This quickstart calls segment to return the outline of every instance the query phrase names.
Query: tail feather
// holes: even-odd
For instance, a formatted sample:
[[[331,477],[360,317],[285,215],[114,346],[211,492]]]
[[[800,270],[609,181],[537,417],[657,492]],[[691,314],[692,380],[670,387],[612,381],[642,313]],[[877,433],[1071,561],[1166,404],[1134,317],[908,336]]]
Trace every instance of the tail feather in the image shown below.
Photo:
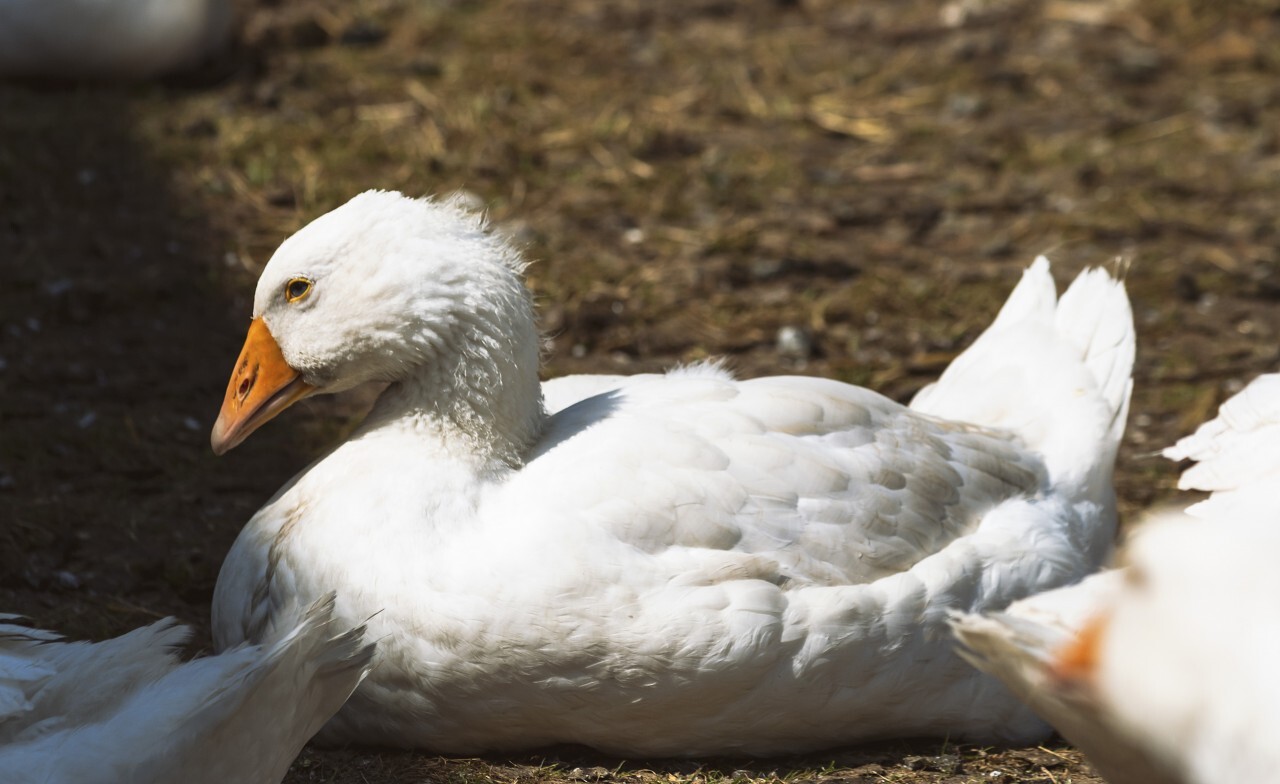
[[[1058,333],[1068,338],[1076,347],[1097,383],[1102,396],[1113,413],[1108,439],[1116,445],[1123,435],[1133,384],[1131,374],[1135,356],[1136,341],[1130,304],[1122,283],[1114,279],[1102,269],[1094,268],[1083,271],[1068,288],[1058,303],[1055,322]]]
[[[1028,320],[1041,320],[1048,323],[1054,310],[1057,299],[1056,287],[1050,274],[1050,263],[1044,255],[1037,257],[1023,273],[1021,280],[1010,295],[989,327],[988,331],[1013,326]]]
[[[1027,270],[990,327],[950,365],[937,382],[921,391],[910,405],[925,413],[1013,431],[1043,455],[1054,484],[1084,484],[1086,495],[1102,501],[1109,496],[1111,469],[1127,415],[1136,342],[1130,305],[1123,284],[1098,268],[1083,272],[1058,300],[1047,260],[1042,255]]]

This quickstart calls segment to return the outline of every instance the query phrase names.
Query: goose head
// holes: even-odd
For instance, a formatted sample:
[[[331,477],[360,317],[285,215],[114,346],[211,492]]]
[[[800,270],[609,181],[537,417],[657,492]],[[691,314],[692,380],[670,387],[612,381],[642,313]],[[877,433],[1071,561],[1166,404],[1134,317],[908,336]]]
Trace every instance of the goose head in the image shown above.
[[[248,336],[234,368],[210,442],[217,455],[226,452],[292,404],[312,394],[338,392],[372,381],[390,382],[398,400],[430,422],[467,436],[474,447],[517,452],[535,437],[543,414],[537,373],[538,343],[530,299],[522,279],[523,261],[508,241],[488,231],[483,218],[467,211],[455,200],[412,199],[395,192],[369,191],[310,223],[283,243],[268,262],[258,282]]]

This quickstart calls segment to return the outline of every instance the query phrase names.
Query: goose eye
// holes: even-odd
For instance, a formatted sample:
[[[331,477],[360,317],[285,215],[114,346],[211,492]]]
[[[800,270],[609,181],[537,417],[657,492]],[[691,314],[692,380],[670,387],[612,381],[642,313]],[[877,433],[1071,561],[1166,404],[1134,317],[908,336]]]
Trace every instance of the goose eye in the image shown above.
[[[285,297],[286,301],[292,303],[300,301],[309,295],[312,287],[312,281],[305,278],[293,278],[285,285]]]

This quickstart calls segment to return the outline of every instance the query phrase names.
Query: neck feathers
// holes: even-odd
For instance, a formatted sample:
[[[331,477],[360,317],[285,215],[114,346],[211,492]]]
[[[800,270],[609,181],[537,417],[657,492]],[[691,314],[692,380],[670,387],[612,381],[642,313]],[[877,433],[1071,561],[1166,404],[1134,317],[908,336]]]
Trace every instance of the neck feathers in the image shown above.
[[[447,334],[422,335],[424,361],[409,374],[393,384],[382,395],[361,431],[396,423],[408,426],[439,445],[450,456],[499,470],[520,466],[529,448],[539,438],[546,417],[538,374],[538,340],[530,303],[522,286],[519,295],[496,303],[497,307],[481,307],[458,314],[454,326]]]

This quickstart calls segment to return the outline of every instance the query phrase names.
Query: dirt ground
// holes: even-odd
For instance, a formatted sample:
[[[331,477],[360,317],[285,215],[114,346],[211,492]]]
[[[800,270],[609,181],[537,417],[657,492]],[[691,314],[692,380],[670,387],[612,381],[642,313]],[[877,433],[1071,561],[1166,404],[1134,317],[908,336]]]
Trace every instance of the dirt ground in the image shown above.
[[[1279,367],[1280,17],[1269,2],[933,0],[664,0],[281,0],[244,8],[240,46],[206,70],[155,86],[0,85],[0,606],[75,636],[105,637],[169,614],[195,626],[205,649],[209,603],[220,562],[242,523],[286,479],[357,420],[367,395],[301,405],[221,460],[209,453],[208,433],[246,326],[256,272],[288,232],[367,187],[436,194],[465,188],[528,247],[547,340],[547,374],[642,371],[718,354],[745,375],[790,372],[834,376],[906,400],[981,331],[1032,256],[1047,251],[1063,284],[1084,266],[1123,259],[1140,333],[1136,391],[1116,479],[1125,517],[1172,497],[1176,468],[1153,454],[1202,420],[1247,378]],[[356,749],[305,751],[288,782],[804,782],[1097,782],[1070,747],[998,750],[935,743],[878,745],[789,760],[674,763],[601,759],[573,750],[475,761]]]

